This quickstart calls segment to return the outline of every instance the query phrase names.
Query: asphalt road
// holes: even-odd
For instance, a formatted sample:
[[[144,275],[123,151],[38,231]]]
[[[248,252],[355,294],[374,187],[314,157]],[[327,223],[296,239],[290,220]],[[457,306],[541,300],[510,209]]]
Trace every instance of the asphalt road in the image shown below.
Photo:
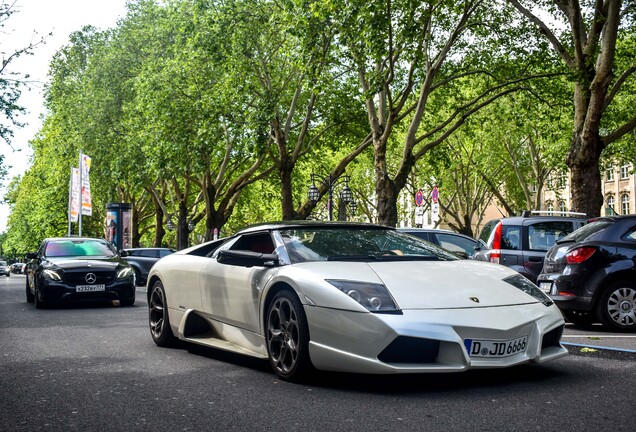
[[[569,345],[571,355],[543,365],[528,365],[496,371],[471,371],[467,373],[405,376],[368,376],[319,373],[307,384],[292,384],[278,380],[266,363],[195,346],[166,349],[156,347],[150,337],[143,288],[139,288],[137,305],[128,308],[109,305],[96,307],[78,306],[39,310],[24,301],[25,276],[15,275],[0,279],[0,431],[324,431],[601,431],[633,431],[636,402],[636,353]],[[564,341],[576,344],[587,341],[594,346],[635,348],[634,338],[607,333],[597,329],[568,329]]]

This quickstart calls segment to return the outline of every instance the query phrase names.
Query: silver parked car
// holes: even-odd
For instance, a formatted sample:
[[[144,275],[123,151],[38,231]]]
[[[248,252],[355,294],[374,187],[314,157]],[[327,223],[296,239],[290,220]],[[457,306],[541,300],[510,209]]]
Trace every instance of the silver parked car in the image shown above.
[[[4,275],[8,277],[10,276],[10,268],[6,261],[0,261],[0,275]]]

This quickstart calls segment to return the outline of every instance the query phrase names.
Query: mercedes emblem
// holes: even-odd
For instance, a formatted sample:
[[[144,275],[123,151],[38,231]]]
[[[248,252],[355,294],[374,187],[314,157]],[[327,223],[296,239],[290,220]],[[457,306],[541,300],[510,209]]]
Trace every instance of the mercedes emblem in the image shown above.
[[[86,282],[89,284],[93,284],[96,282],[97,278],[95,274],[93,273],[87,273],[85,277]]]

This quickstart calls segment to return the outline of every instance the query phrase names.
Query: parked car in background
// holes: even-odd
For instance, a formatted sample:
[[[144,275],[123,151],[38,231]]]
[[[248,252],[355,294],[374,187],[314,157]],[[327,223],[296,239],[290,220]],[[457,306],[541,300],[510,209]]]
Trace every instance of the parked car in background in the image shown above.
[[[66,301],[93,301],[118,300],[122,306],[134,305],[135,297],[134,272],[131,266],[121,258],[109,242],[103,239],[75,237],[68,238],[48,238],[43,241],[38,251],[26,254],[26,258],[32,260],[27,264],[26,293],[26,301],[34,304],[39,309],[54,303]]]
[[[145,285],[147,280],[148,274],[153,265],[161,258],[175,252],[175,250],[168,248],[132,248],[123,250],[122,256],[132,267],[135,273],[137,285]]]
[[[0,275],[4,275],[8,277],[10,276],[10,270],[9,266],[6,261],[0,261]]]
[[[398,228],[399,231],[412,235],[437,245],[463,258],[470,258],[474,255],[476,247],[481,243],[481,247],[487,246],[482,241],[463,234],[454,232],[449,230],[437,229],[415,228]]]
[[[624,331],[636,331],[636,215],[628,215],[599,218],[559,240],[547,253],[542,273],[538,277],[538,286],[550,296],[559,307],[566,318],[574,324],[583,325],[599,322],[613,330]]]
[[[554,245],[557,240],[562,238],[584,225],[588,219],[579,213],[568,213],[572,216],[560,216],[544,215],[548,212],[524,212],[523,216],[501,218],[492,220],[485,224],[479,237],[486,245],[475,253],[474,259],[501,264],[514,269],[534,283],[543,267],[543,263],[546,252]]]
[[[23,274],[26,264],[24,263],[12,263],[10,267],[11,273],[18,274]]]

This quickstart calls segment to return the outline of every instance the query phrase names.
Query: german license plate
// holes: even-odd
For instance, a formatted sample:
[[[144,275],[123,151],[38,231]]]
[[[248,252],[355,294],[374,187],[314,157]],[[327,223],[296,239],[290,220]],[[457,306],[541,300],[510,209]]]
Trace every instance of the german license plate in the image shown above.
[[[77,285],[76,288],[76,292],[88,292],[105,291],[105,284],[96,284],[94,285]]]
[[[527,346],[527,335],[526,335],[513,339],[501,340],[464,339],[465,346],[470,357],[493,358],[507,357],[521,353],[525,353]]]
[[[539,282],[539,287],[544,293],[548,294],[551,292],[552,288],[552,282]]]

